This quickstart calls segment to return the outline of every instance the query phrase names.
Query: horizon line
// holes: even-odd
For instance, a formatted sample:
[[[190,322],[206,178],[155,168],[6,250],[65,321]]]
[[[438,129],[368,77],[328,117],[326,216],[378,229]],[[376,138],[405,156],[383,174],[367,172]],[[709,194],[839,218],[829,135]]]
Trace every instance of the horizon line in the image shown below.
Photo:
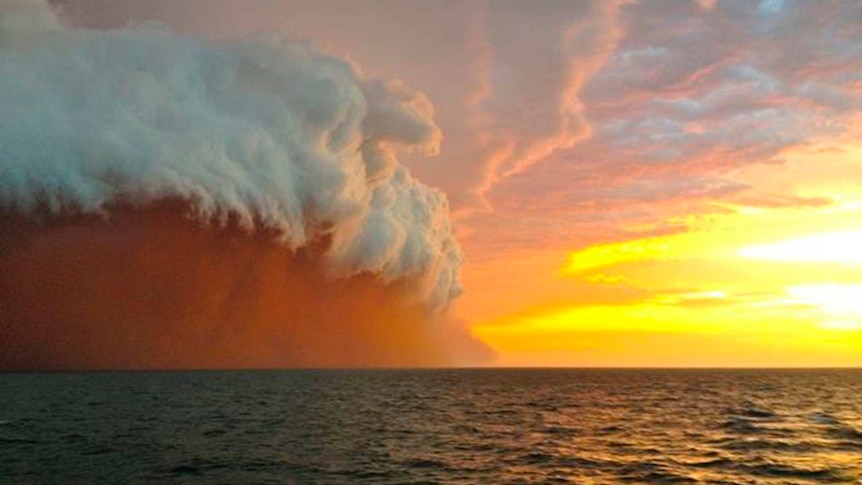
[[[682,366],[540,366],[449,366],[377,367],[307,367],[235,368],[173,368],[87,369],[22,369],[0,370],[0,375],[25,374],[72,374],[95,373],[179,373],[204,372],[340,372],[435,371],[544,371],[697,371],[827,371],[831,370],[842,371],[862,371],[862,366],[692,366],[688,367]]]

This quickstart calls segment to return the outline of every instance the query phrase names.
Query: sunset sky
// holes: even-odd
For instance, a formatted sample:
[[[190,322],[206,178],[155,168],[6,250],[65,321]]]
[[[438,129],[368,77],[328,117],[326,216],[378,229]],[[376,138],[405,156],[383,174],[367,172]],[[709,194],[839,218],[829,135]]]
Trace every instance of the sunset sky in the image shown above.
[[[78,27],[112,29],[155,21],[177,32],[222,41],[277,31],[354,63],[362,74],[400,81],[427,96],[443,137],[438,154],[409,150],[398,156],[418,180],[442,190],[450,201],[455,234],[466,256],[460,277],[464,290],[450,311],[496,352],[496,366],[862,366],[862,3],[856,1],[646,0],[557,2],[477,1],[410,2],[390,0],[327,1],[246,0],[57,0],[62,22]]]

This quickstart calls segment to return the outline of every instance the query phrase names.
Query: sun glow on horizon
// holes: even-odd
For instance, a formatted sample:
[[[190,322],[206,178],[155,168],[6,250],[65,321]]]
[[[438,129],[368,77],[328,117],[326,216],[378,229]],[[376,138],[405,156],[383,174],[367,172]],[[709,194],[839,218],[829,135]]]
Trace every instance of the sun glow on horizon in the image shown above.
[[[746,205],[718,205],[724,210],[704,217],[688,216],[677,233],[597,243],[569,253],[559,270],[559,277],[602,292],[602,299],[561,300],[552,304],[538,305],[473,326],[476,334],[506,357],[502,364],[529,365],[539,360],[547,365],[708,366],[862,366],[862,231],[859,227],[862,190],[852,191],[846,186],[833,194],[822,180],[816,191],[804,192],[806,197],[830,199],[835,203],[812,207],[762,207],[750,211]],[[860,151],[853,149],[840,156],[833,153],[823,155],[821,168],[844,165]],[[790,153],[788,163],[812,165],[815,160]]]
[[[726,196],[663,204],[652,214],[645,205],[642,219],[629,223],[597,225],[595,233],[579,234],[571,246],[555,246],[507,255],[504,265],[483,267],[471,275],[470,288],[487,288],[480,299],[470,292],[465,300],[474,304],[466,314],[475,335],[498,352],[500,365],[524,366],[819,367],[862,366],[862,243],[862,186],[857,182],[862,156],[861,134],[839,139],[826,139],[782,152],[780,164],[749,164],[723,174],[744,189]]]

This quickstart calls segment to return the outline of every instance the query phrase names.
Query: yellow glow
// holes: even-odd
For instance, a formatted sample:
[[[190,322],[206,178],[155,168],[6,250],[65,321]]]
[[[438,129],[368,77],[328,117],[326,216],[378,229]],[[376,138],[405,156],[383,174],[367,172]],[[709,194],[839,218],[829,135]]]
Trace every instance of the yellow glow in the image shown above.
[[[730,295],[726,292],[713,290],[714,291],[702,291],[673,294],[660,295],[650,300],[652,302],[664,304],[675,304],[695,302],[713,302],[727,299]]]
[[[530,365],[538,360],[548,365],[623,366],[780,366],[859,365],[862,348],[862,333],[852,320],[822,320],[817,307],[795,305],[791,299],[780,300],[775,305],[757,305],[731,295],[713,299],[718,304],[707,311],[697,306],[689,306],[669,295],[660,295],[650,301],[625,305],[607,305],[538,310],[475,326],[474,331],[478,337],[489,343],[506,358],[501,363],[511,365]]]
[[[502,364],[529,365],[540,360],[544,365],[771,366],[862,365],[862,268],[852,263],[860,259],[851,248],[862,248],[862,231],[825,231],[820,235],[809,235],[823,223],[824,212],[766,211],[756,214],[735,212],[701,225],[694,224],[688,233],[593,246],[569,255],[561,273],[571,281],[607,291],[629,292],[640,296],[606,304],[585,299],[578,303],[543,306],[488,321],[474,327],[475,334],[505,356]],[[817,261],[808,254],[809,244],[825,248]],[[845,212],[833,212],[834,225],[846,225]],[[778,243],[752,244],[767,239],[774,232]],[[793,229],[809,236],[791,238]]]
[[[652,237],[619,242],[595,245],[574,253],[570,254],[563,269],[564,274],[575,275],[606,267],[641,261],[664,261],[683,258],[694,258],[707,256],[716,257],[722,257],[723,250],[720,245],[716,243],[715,234],[708,230],[689,232],[666,236]],[[619,277],[605,275],[600,278],[606,280]],[[596,278],[595,274],[590,278]]]
[[[734,174],[735,179],[763,193],[713,203],[716,210],[703,215],[674,213],[665,221],[687,230],[674,234],[600,243],[557,257],[558,271],[549,278],[547,260],[506,260],[513,273],[488,273],[484,282],[472,285],[493,287],[483,308],[477,306],[474,313],[488,315],[472,327],[476,335],[498,351],[501,365],[672,366],[862,366],[862,204],[862,187],[848,180],[862,154],[862,148],[854,147],[841,151],[788,153],[783,167],[763,165]],[[650,225],[623,228],[634,234],[650,232]],[[758,200],[788,201],[786,205],[757,205]],[[803,202],[812,199],[832,201],[814,205]]]
[[[630,261],[635,261],[645,259],[655,259],[660,258],[670,253],[672,240],[670,237],[662,237],[593,246],[570,256],[565,271],[576,273]]]
[[[775,243],[745,247],[738,252],[744,258],[764,260],[817,263],[834,263],[857,264],[862,263],[862,230],[829,233],[788,240]]]

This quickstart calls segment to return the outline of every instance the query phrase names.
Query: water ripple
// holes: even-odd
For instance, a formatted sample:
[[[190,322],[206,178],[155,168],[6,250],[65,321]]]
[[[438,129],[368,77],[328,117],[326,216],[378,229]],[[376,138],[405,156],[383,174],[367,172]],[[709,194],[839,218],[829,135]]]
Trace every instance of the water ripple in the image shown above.
[[[0,475],[12,483],[342,483],[460,483],[715,484],[862,483],[862,371],[684,371],[454,370],[446,371],[294,371],[0,375]]]

